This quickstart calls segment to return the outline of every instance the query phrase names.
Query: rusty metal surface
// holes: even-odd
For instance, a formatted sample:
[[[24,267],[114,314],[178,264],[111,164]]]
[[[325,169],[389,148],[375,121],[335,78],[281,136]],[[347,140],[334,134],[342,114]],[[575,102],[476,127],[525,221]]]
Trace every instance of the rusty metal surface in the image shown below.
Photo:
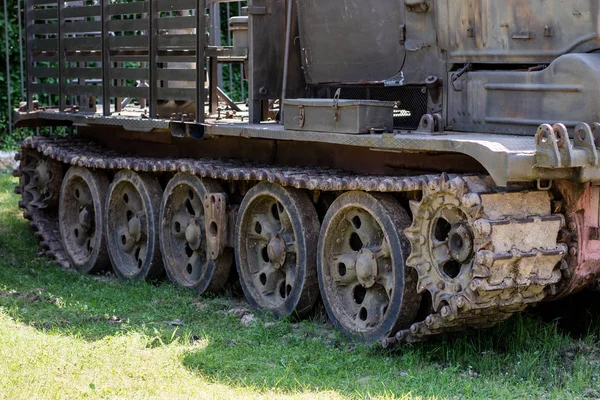
[[[427,292],[431,295],[434,313],[424,320],[397,334],[396,339],[410,342],[419,340],[425,336],[459,329],[485,327],[497,319],[503,319],[531,304],[539,302],[557,290],[555,286],[562,278],[560,264],[567,251],[567,245],[557,243],[558,232],[565,224],[563,215],[551,213],[550,195],[546,192],[493,193],[493,187],[478,178],[458,177],[451,179],[443,178],[428,182],[424,189],[422,202],[412,202],[413,224],[406,232],[413,248],[407,263],[418,271],[419,277],[417,289],[420,293]]]
[[[479,133],[464,133],[444,132],[434,135],[420,131],[407,131],[385,134],[353,135],[324,132],[316,132],[308,131],[302,132],[286,130],[280,125],[270,124],[219,123],[215,121],[204,125],[204,137],[241,137],[249,139],[263,139],[287,141],[323,143],[361,147],[374,151],[386,151],[412,153],[457,153],[470,156],[481,164],[500,186],[505,186],[510,182],[529,182],[539,180],[551,180],[570,179],[578,181],[600,181],[600,166],[590,165],[585,168],[575,165],[562,168],[542,168],[538,166],[536,140],[528,136],[494,135]],[[44,111],[39,113],[42,118],[67,119],[76,124],[91,126],[119,126],[131,131],[149,132],[155,129],[168,129],[168,120],[150,120],[122,117],[104,117],[92,115],[69,115],[52,111]]]
[[[572,128],[583,121],[589,123],[600,120],[600,106],[597,94],[600,89],[600,54],[568,54],[557,58],[546,68],[539,71],[523,69],[494,70],[486,69],[470,72],[453,82],[448,89],[448,106],[447,123],[456,130],[475,132],[480,131],[507,134],[534,135],[540,124],[560,122]],[[453,73],[449,73],[448,79],[452,81]]]
[[[234,160],[202,159],[166,159],[151,157],[132,157],[112,151],[80,138],[59,138],[38,137],[25,139],[22,148],[34,150],[49,158],[66,164],[113,170],[130,169],[137,172],[188,172],[204,177],[227,180],[242,181],[259,181],[264,180],[282,185],[301,189],[330,191],[357,190],[387,192],[416,191],[421,189],[427,177],[376,176],[348,174],[340,170],[314,167],[310,168],[302,167],[275,167],[264,164],[243,162]]]
[[[579,291],[591,285],[600,280],[600,229],[599,220],[600,188],[589,184],[583,185],[565,181],[561,181],[556,184],[556,197],[561,200],[555,201],[554,207],[556,211],[564,213],[566,217],[567,226],[561,230],[559,240],[568,246],[568,254],[563,263],[563,279],[558,286],[558,292],[554,298],[560,298]]]
[[[533,0],[525,2],[518,0],[499,1],[485,0],[443,0],[434,2],[440,49],[447,50],[450,62],[513,63],[548,63],[558,56],[570,52],[584,53],[597,48],[599,27],[597,17],[600,10],[597,2],[593,0],[579,0],[557,1]]]

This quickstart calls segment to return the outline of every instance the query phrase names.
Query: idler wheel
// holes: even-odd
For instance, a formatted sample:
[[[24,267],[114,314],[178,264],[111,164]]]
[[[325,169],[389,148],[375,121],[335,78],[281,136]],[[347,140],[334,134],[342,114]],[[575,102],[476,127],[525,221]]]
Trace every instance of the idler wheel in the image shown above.
[[[319,224],[315,209],[306,193],[298,190],[285,188],[275,184],[264,182],[255,186],[246,194],[239,210],[235,235],[235,256],[241,285],[248,301],[254,306],[270,310],[278,317],[291,315],[304,316],[313,308],[318,296],[318,290],[316,272],[316,247],[318,238]]]
[[[402,231],[411,224],[407,213],[392,196],[357,192],[348,192],[339,197],[329,208],[322,225],[318,248],[318,275],[322,298],[329,317],[340,330],[349,336],[367,341],[376,341],[393,335],[399,330],[410,326],[418,312],[420,297],[416,292],[416,273],[404,265],[410,249]]]
[[[105,241],[104,229],[102,216],[109,184],[107,177],[102,172],[92,171],[86,168],[74,166],[69,169],[64,178],[60,194],[59,211],[59,226],[62,242],[67,256],[72,266],[82,273],[93,273],[106,269],[110,264]]]
[[[228,279],[233,258],[232,248],[225,248],[222,254],[215,260],[208,256],[205,215],[203,202],[206,195],[210,193],[219,193],[223,191],[217,182],[207,179],[202,180],[193,174],[179,173],[171,179],[166,188],[162,199],[160,219],[160,245],[165,269],[170,280],[177,285],[195,290],[199,294],[209,291],[214,292],[220,291]]]
[[[123,170],[116,174],[109,190],[104,213],[104,224],[107,235],[107,245],[110,258],[116,275],[123,280],[140,280],[162,277],[164,271],[159,246],[158,216],[161,199],[162,190],[157,180],[149,174],[138,174],[128,170]]]
[[[31,206],[39,209],[54,208],[59,204],[60,193],[63,176],[63,170],[61,164],[53,160],[47,160],[37,153],[24,150],[20,168],[21,172],[20,185],[24,203],[27,206]]]

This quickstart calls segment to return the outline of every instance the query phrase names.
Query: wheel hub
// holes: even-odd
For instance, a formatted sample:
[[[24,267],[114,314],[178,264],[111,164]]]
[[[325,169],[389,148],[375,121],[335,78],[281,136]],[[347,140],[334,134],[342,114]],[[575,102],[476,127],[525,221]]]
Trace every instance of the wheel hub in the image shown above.
[[[192,219],[189,223],[185,231],[185,237],[187,242],[192,250],[196,251],[200,249],[201,244],[202,234],[201,229],[196,220]]]
[[[87,231],[91,227],[94,217],[93,211],[89,211],[91,210],[86,206],[87,207],[82,207],[81,211],[79,213],[78,220],[81,226]]]
[[[128,231],[129,235],[133,238],[136,243],[140,240],[142,231],[142,223],[140,218],[136,216],[135,216],[128,221]]]
[[[358,256],[356,263],[356,274],[359,282],[363,287],[367,288],[371,288],[375,284],[378,273],[377,261],[374,253],[369,249],[361,249]]]
[[[473,254],[473,236],[471,231],[465,224],[456,224],[451,229],[448,236],[448,243],[451,257],[458,262],[463,264],[469,261]]]
[[[282,237],[278,234],[271,237],[267,246],[267,252],[269,259],[275,268],[280,268],[284,265],[286,257],[286,246],[285,242]]]

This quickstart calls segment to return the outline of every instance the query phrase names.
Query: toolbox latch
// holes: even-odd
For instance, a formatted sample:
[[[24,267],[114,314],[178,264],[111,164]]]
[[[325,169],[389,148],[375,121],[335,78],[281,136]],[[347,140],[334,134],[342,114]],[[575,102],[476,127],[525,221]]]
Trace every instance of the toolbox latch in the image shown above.
[[[294,120],[298,122],[298,126],[300,127],[304,127],[305,121],[305,109],[303,105],[299,105],[301,106],[298,106],[299,110],[299,115],[295,117],[294,116]]]
[[[341,88],[338,88],[333,98],[333,103],[332,107],[333,107],[335,111],[334,114],[334,119],[336,123],[339,122],[340,118],[339,107],[339,101],[341,94]]]

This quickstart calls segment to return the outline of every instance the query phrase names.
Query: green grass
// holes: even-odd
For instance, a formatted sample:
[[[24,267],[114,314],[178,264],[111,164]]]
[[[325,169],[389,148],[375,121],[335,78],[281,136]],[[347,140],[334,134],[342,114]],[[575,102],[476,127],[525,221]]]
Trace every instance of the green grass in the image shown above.
[[[165,283],[132,285],[119,283],[113,276],[87,277],[60,268],[47,259],[36,256],[37,244],[16,206],[17,198],[12,193],[14,178],[0,175],[0,398],[278,398],[600,398],[600,321],[590,317],[585,328],[589,333],[580,339],[573,339],[560,330],[558,322],[544,323],[537,315],[518,316],[499,326],[470,335],[439,338],[424,344],[405,346],[392,352],[385,351],[378,346],[353,343],[341,336],[318,317],[310,321],[277,321],[268,315],[250,310],[239,297],[198,297]],[[255,321],[247,325],[241,324],[241,315],[253,312]]]

